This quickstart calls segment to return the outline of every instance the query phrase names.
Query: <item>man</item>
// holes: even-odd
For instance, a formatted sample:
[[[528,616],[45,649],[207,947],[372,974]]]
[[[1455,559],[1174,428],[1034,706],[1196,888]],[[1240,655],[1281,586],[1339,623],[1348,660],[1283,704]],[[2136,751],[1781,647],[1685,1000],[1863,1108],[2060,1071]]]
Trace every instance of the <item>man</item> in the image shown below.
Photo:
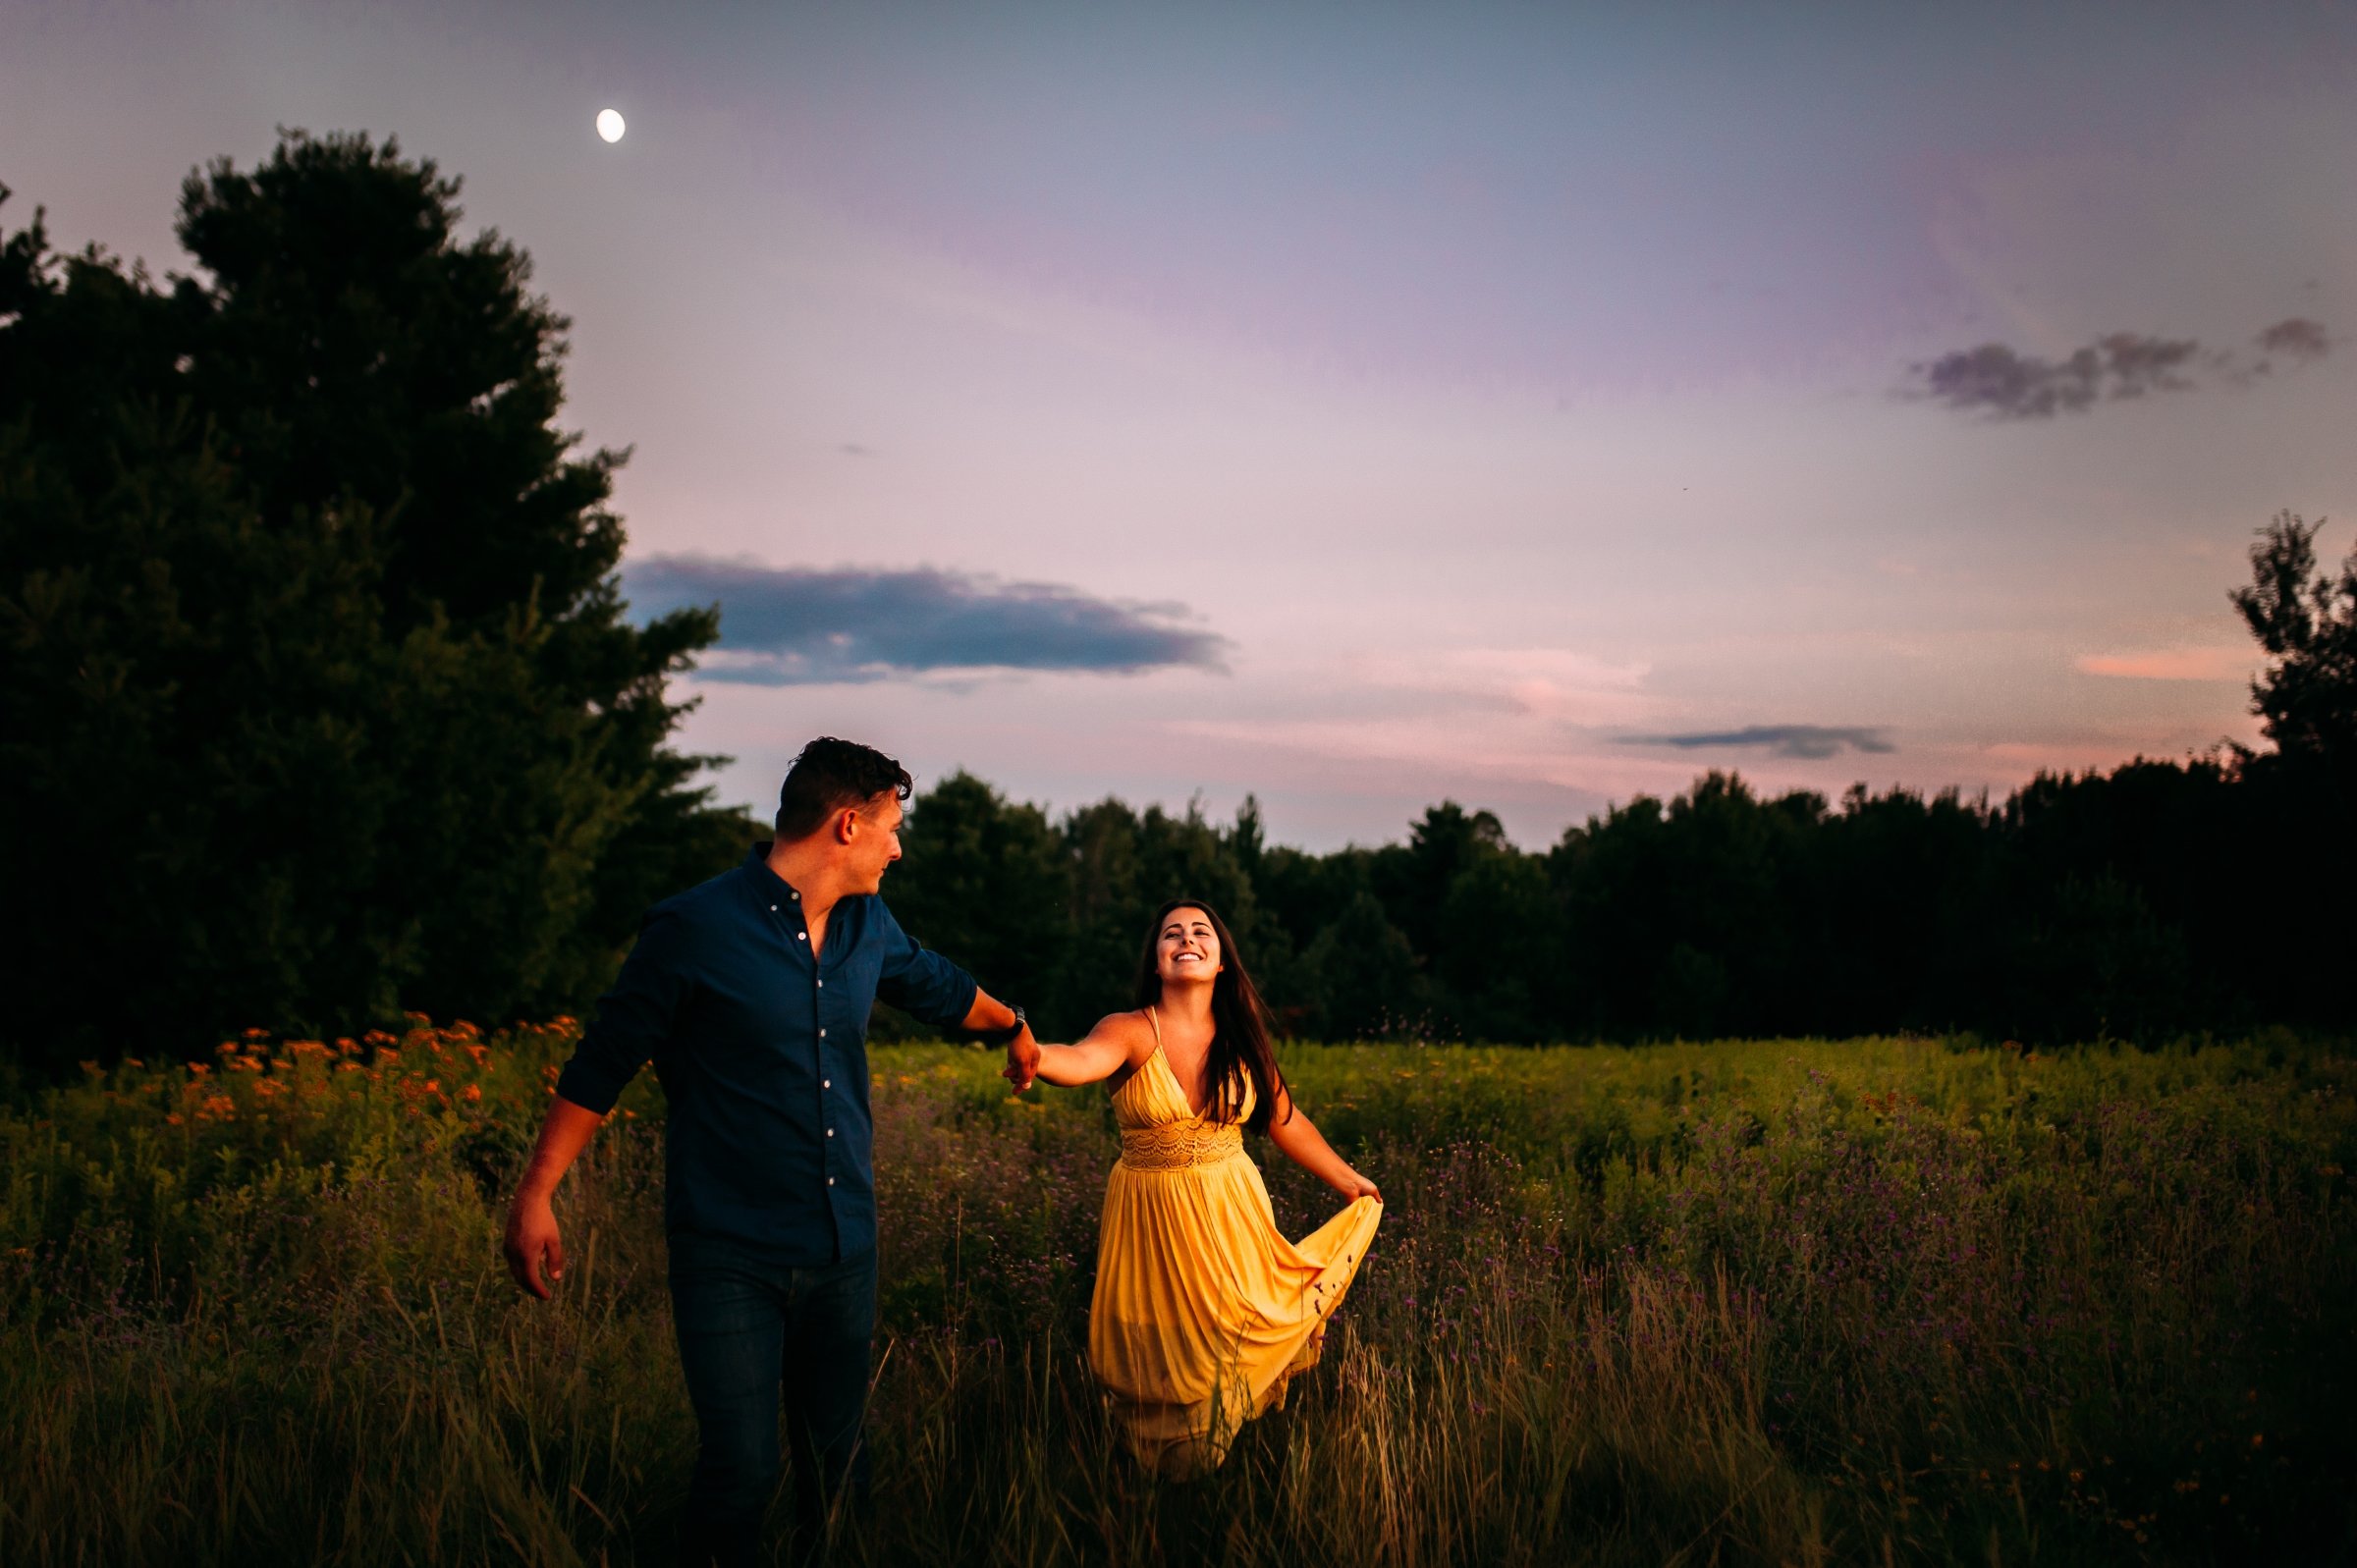
[[[509,1215],[504,1252],[521,1287],[545,1300],[564,1260],[550,1197],[639,1066],[652,1057],[668,1100],[666,1215],[670,1280],[681,1357],[700,1434],[683,1553],[688,1563],[755,1561],[761,1515],[779,1475],[778,1419],[782,1397],[795,1459],[797,1556],[823,1551],[833,1500],[865,1490],[866,1463],[858,1445],[876,1309],[876,1223],[864,1028],[878,996],[926,1022],[1007,1039],[1011,1080],[1025,1085],[1038,1052],[1019,1011],[988,997],[963,970],[906,938],[877,893],[886,868],[901,855],[898,835],[912,780],[896,761],[866,746],[822,736],[797,755],[782,786],[775,838],[732,870],[656,906],[565,1071]]]

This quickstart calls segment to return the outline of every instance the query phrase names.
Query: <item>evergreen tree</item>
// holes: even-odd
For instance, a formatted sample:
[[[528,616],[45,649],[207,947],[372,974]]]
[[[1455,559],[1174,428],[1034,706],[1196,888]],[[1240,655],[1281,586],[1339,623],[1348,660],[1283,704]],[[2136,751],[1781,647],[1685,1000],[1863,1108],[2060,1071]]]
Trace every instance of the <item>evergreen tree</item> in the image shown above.
[[[197,268],[165,288],[95,250],[59,259],[36,221],[0,246],[0,794],[21,826],[6,852],[13,886],[41,889],[51,907],[5,960],[23,998],[7,1028],[20,1054],[50,1066],[76,1054],[193,1044],[239,1026],[350,1029],[402,1005],[494,1017],[576,1004],[601,981],[645,904],[740,852],[742,826],[689,784],[700,762],[666,747],[682,714],[663,687],[717,631],[711,612],[683,612],[641,627],[625,622],[614,575],[624,533],[605,505],[618,453],[578,456],[558,426],[565,321],[527,292],[528,261],[494,234],[460,239],[456,182],[364,137],[292,134],[250,174],[220,162],[185,187],[179,232]]]
[[[2262,719],[2263,731],[2286,760],[2327,764],[2338,770],[2357,768],[2357,548],[2353,548],[2336,578],[2318,571],[2315,542],[2324,520],[2309,523],[2287,510],[2272,520],[2250,551],[2254,582],[2228,595],[2271,662],[2266,672],[2252,683],[2252,711]]]

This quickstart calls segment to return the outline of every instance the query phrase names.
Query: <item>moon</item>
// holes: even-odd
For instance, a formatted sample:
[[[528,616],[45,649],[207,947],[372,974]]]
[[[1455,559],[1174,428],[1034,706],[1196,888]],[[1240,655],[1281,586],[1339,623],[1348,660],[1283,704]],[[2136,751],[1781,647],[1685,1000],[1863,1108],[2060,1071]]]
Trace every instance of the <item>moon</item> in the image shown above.
[[[609,143],[619,142],[625,135],[626,125],[624,118],[618,111],[608,108],[599,112],[595,121],[596,131],[603,140]]]

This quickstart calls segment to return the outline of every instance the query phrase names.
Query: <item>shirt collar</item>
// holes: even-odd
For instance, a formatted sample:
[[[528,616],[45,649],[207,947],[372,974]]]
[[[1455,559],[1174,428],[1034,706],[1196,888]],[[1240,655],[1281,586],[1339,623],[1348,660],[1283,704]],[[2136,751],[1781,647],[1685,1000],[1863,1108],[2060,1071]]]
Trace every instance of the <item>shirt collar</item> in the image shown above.
[[[766,860],[772,843],[767,840],[753,842],[749,849],[741,869],[756,880],[756,884],[768,897],[774,898],[781,890],[797,902],[799,897],[798,892],[777,875]]]

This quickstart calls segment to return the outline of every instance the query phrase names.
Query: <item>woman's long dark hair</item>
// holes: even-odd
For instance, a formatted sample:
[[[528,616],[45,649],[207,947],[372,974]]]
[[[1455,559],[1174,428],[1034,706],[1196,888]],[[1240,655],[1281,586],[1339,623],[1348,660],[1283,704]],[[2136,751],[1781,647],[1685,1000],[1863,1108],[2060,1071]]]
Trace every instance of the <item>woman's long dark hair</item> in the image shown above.
[[[1168,901],[1157,913],[1146,935],[1134,989],[1134,1004],[1141,1009],[1161,1001],[1162,990],[1158,959],[1159,936],[1174,911],[1197,909],[1208,919],[1221,947],[1221,969],[1213,983],[1212,1009],[1215,1031],[1206,1061],[1205,1079],[1212,1092],[1205,1113],[1218,1123],[1236,1121],[1248,1076],[1258,1100],[1247,1125],[1256,1132],[1265,1131],[1282,1097],[1290,1120],[1290,1098],[1276,1061],[1270,1035],[1271,1015],[1247,971],[1227,925],[1212,906],[1200,899],[1183,897]]]

